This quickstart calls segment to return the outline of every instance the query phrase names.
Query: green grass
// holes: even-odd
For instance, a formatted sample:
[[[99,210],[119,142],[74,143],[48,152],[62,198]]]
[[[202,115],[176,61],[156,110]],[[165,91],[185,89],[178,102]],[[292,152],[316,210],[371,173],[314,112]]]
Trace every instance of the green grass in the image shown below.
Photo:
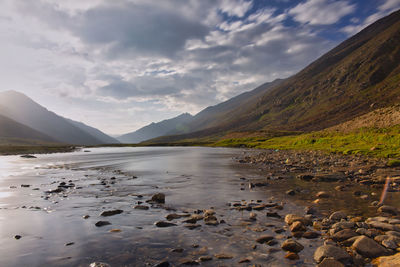
[[[63,146],[59,145],[49,146],[38,146],[12,145],[0,145],[0,155],[8,155],[29,154],[46,154],[50,153],[67,152],[71,152],[75,150],[75,146]]]
[[[219,141],[213,144],[214,146],[231,147],[244,147],[270,149],[316,150],[318,150],[335,153],[352,154],[361,154],[375,157],[386,158],[396,158],[400,157],[400,126],[398,125],[393,127],[376,129],[377,128],[363,128],[351,133],[342,133],[322,131],[304,134],[267,138],[258,137],[234,139],[227,139]]]

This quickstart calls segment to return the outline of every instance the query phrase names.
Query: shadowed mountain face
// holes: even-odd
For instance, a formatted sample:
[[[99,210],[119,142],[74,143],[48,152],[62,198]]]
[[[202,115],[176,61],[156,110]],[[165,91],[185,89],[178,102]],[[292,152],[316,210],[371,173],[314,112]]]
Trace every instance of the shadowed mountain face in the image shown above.
[[[13,91],[0,92],[0,114],[9,118],[19,123],[29,127],[50,137],[57,142],[84,145],[95,145],[103,143],[101,139],[94,136],[71,123],[64,118],[50,111],[36,103],[31,99],[23,94]]]
[[[109,136],[97,129],[93,127],[87,125],[81,122],[71,120],[66,118],[66,120],[70,123],[75,126],[94,137],[102,143],[100,144],[116,144],[121,143],[117,140]]]
[[[156,142],[168,142],[191,138],[203,137],[223,132],[258,131],[307,131],[320,130],[346,121],[381,107],[386,107],[400,102],[400,11],[396,11],[390,15],[374,23],[327,53],[295,75],[274,85],[268,90],[262,91],[255,97],[249,98],[243,101],[239,98],[232,109],[224,113],[213,113],[209,111],[216,107],[207,108],[194,117],[190,129],[195,132],[178,136],[171,136],[157,139]],[[194,125],[203,114],[209,114],[207,121],[212,123],[200,123]],[[236,100],[234,98],[224,103]]]
[[[168,134],[172,132],[185,132],[185,124],[191,121],[193,117],[189,113],[184,113],[174,118],[166,120],[156,123],[151,123],[151,124],[141,128],[134,132],[123,135],[117,138],[120,142],[125,143],[137,143],[153,138]]]
[[[24,125],[4,116],[0,115],[0,143],[13,143],[11,144],[19,143],[21,139],[28,139],[32,141],[45,142],[50,142],[55,143],[56,141],[52,138],[44,134]]]

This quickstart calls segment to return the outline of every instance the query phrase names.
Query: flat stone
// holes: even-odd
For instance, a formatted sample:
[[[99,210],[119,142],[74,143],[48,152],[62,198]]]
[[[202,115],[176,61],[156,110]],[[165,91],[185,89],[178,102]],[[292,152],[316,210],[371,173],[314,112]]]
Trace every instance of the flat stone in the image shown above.
[[[95,226],[100,227],[107,225],[111,225],[112,224],[108,221],[99,221],[95,223]]]
[[[111,216],[123,213],[123,210],[117,209],[115,210],[103,211],[100,215],[105,217],[110,216]]]
[[[317,232],[313,231],[309,231],[305,232],[302,236],[304,238],[309,239],[313,239],[318,237],[321,235]]]
[[[285,256],[286,259],[293,260],[297,260],[299,259],[299,255],[296,253],[292,252],[288,252]]]
[[[316,196],[318,198],[329,198],[330,196],[327,192],[323,191],[321,191],[317,193]]]
[[[176,224],[164,221],[159,221],[155,223],[155,226],[160,227],[167,227],[176,226]]]
[[[101,262],[94,262],[89,265],[91,267],[111,267],[109,264]]]
[[[321,263],[316,266],[318,267],[344,267],[344,265],[340,262],[332,258],[326,258],[324,259],[323,259]]]
[[[172,266],[169,262],[165,261],[163,262],[162,262],[154,266],[155,267],[168,267]]]
[[[232,259],[233,257],[232,255],[228,254],[221,253],[219,254],[215,254],[214,257],[218,259]]]
[[[387,223],[376,221],[372,221],[367,223],[370,227],[386,231],[393,231],[400,232],[400,228],[398,226]]]
[[[267,235],[263,235],[256,239],[256,242],[261,243],[265,243],[275,238],[272,236]]]
[[[208,261],[210,261],[214,258],[211,256],[201,256],[200,258],[199,256],[199,261],[203,262]]]
[[[310,220],[304,217],[298,215],[292,214],[287,214],[285,217],[285,222],[289,225],[291,225],[293,222],[298,221],[302,222],[304,225],[308,225],[311,224]]]
[[[379,267],[389,267],[400,266],[400,253],[397,253],[397,254],[390,256],[384,256],[377,258],[372,261],[373,265]]]
[[[345,229],[335,233],[332,237],[332,239],[337,242],[340,242],[348,239],[355,236],[358,236],[358,234],[352,230],[350,229]]]
[[[174,213],[172,214],[168,214],[166,217],[167,220],[170,221],[176,219],[182,218],[184,217],[188,217],[191,215],[189,214],[178,214]]]
[[[347,217],[345,213],[341,211],[337,211],[333,213],[332,213],[329,218],[331,220],[340,221],[341,219],[345,219]]]
[[[348,261],[352,258],[351,257],[346,251],[338,247],[331,245],[325,245],[318,247],[314,253],[314,260],[318,263],[322,262],[325,258],[332,258],[338,261],[339,261],[343,262]]]
[[[290,226],[290,231],[293,232],[306,231],[307,229],[303,224],[301,221],[297,221],[293,222]]]
[[[133,208],[135,209],[143,210],[147,210],[150,208],[148,206],[142,205],[138,205]]]
[[[388,213],[393,215],[397,215],[399,213],[398,209],[392,206],[384,205],[378,208],[378,212],[384,213]]]
[[[354,249],[361,255],[365,257],[371,258],[375,258],[381,256],[387,255],[388,251],[382,246],[372,239],[368,237],[364,236],[361,236],[353,243],[352,248]]]
[[[165,203],[165,194],[161,193],[156,193],[158,194],[154,194],[151,199],[152,202],[161,203]]]
[[[296,241],[291,239],[286,239],[288,240],[285,240],[281,246],[281,247],[283,250],[297,253],[303,250],[304,248],[304,246]]]
[[[187,224],[183,226],[191,230],[201,227],[201,225],[197,224]]]

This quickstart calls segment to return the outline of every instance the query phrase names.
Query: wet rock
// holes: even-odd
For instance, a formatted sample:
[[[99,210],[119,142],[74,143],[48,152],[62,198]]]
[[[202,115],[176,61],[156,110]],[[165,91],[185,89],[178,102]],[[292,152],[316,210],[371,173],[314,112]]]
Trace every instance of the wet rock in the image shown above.
[[[155,226],[160,227],[166,227],[177,226],[176,224],[164,221],[159,221],[155,223]]]
[[[201,227],[201,225],[197,224],[187,224],[183,226],[191,230]]]
[[[287,214],[285,217],[285,222],[289,225],[296,221],[299,221],[305,225],[307,225],[311,224],[311,221],[308,219],[304,217],[293,214]]]
[[[286,259],[293,260],[297,260],[299,259],[299,255],[296,253],[292,252],[288,252],[285,256]]]
[[[110,230],[108,231],[112,233],[117,233],[123,231],[120,229],[112,229]]]
[[[292,189],[287,191],[286,190],[286,194],[292,196],[296,194],[296,192]]]
[[[337,242],[340,242],[348,239],[352,237],[358,236],[358,234],[352,230],[350,229],[345,229],[335,233],[332,237],[333,240]]]
[[[154,194],[151,199],[152,202],[161,203],[165,203],[165,194],[161,193],[156,193],[158,194]]]
[[[37,157],[32,155],[26,154],[27,155],[22,155],[19,157],[24,158],[29,158],[27,159],[37,158]]]
[[[337,211],[333,213],[329,216],[329,218],[330,220],[339,221],[342,219],[346,219],[346,217],[347,217],[345,213],[341,211]]]
[[[199,256],[199,261],[203,262],[210,261],[214,258],[211,256],[201,256],[200,258]]]
[[[269,241],[274,239],[274,237],[269,235],[263,235],[256,239],[256,242],[261,243],[265,243]]]
[[[177,253],[181,253],[185,250],[182,248],[174,248],[176,249],[172,249],[171,252]]]
[[[137,205],[133,208],[135,209],[142,210],[147,210],[150,208],[148,206],[144,205]]]
[[[387,223],[376,221],[370,221],[366,223],[371,227],[382,230],[387,231],[393,231],[400,232],[400,227]]]
[[[185,259],[181,261],[181,265],[200,265],[198,261],[191,259]]]
[[[317,232],[312,231],[308,231],[306,232],[301,236],[304,238],[309,239],[313,239],[318,237],[321,235]]]
[[[308,181],[312,180],[314,177],[313,175],[309,174],[300,174],[296,176],[296,178],[301,180]]]
[[[251,208],[254,210],[259,211],[265,209],[265,205],[258,205]]]
[[[338,261],[345,262],[350,260],[351,256],[344,250],[338,247],[331,245],[324,245],[319,247],[318,247],[314,253],[314,260],[318,263],[322,262],[325,258],[332,258]]]
[[[70,246],[76,244],[73,242],[68,242],[70,243],[66,243],[65,246]]]
[[[397,215],[398,213],[398,209],[392,206],[384,205],[378,208],[378,212],[384,213],[388,213],[393,215]]]
[[[251,259],[249,258],[243,258],[245,259],[241,259],[237,262],[240,263],[247,263],[251,262]]]
[[[266,216],[269,217],[281,218],[281,216],[276,212],[268,212],[267,211]]]
[[[123,210],[117,209],[115,210],[104,211],[99,215],[105,217],[106,217],[115,215],[123,213]]]
[[[31,186],[28,184],[21,184],[21,187],[24,188],[28,188]]]
[[[178,214],[174,213],[172,214],[168,214],[166,217],[167,220],[170,221],[176,219],[182,218],[184,217],[188,217],[191,215],[189,214]]]
[[[252,220],[256,220],[257,214],[252,212],[249,214],[249,219]]]
[[[228,254],[220,253],[222,254],[215,254],[214,257],[218,259],[232,259],[233,257],[232,255]]]
[[[89,265],[91,267],[111,267],[109,264],[101,262],[94,262]]]
[[[311,214],[313,215],[317,213],[318,212],[316,208],[312,206],[309,206],[305,208],[305,213],[307,214]]]
[[[20,235],[16,235],[13,237],[17,240],[21,239],[23,237]]]
[[[390,256],[384,256],[377,258],[372,261],[373,265],[379,267],[389,267],[400,266],[400,253],[397,253],[397,254]]]
[[[169,262],[165,261],[163,262],[162,262],[154,266],[155,267],[168,267],[172,266]]]
[[[301,221],[297,221],[293,222],[290,226],[290,231],[293,232],[303,232],[307,230],[307,229],[303,224]]]
[[[89,215],[85,215],[84,214],[83,219],[87,219],[91,217]]]
[[[318,198],[329,198],[330,196],[327,192],[323,191],[321,191],[317,193],[316,196]]]
[[[383,247],[372,239],[365,236],[361,236],[353,243],[352,248],[354,249],[360,254],[365,257],[371,258],[375,258],[381,256],[387,255],[388,251]]]
[[[95,223],[95,226],[100,227],[107,225],[111,225],[112,224],[108,221],[99,221]]]
[[[318,267],[344,267],[344,265],[340,262],[332,258],[326,258],[324,259],[323,259],[321,263],[316,266]]]
[[[299,243],[298,242],[291,239],[286,239],[288,240],[285,240],[281,246],[281,247],[283,250],[297,253],[304,249],[304,246]]]
[[[279,243],[275,240],[271,240],[265,243],[269,246],[273,246]]]

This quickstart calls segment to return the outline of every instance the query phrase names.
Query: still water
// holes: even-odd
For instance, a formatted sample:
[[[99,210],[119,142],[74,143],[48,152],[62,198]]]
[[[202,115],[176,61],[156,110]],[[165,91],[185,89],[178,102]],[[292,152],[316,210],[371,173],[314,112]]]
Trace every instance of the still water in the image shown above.
[[[237,263],[242,258],[249,258],[252,264],[258,263],[264,266],[286,266],[290,263],[283,258],[284,254],[278,245],[273,253],[267,245],[254,247],[254,240],[261,234],[272,234],[284,224],[281,219],[267,218],[264,213],[258,214],[258,220],[250,225],[247,211],[232,211],[229,203],[240,201],[268,201],[272,193],[265,190],[250,190],[247,186],[244,191],[242,179],[261,178],[263,174],[247,167],[238,165],[233,159],[245,151],[240,149],[206,148],[164,148],[150,147],[146,148],[97,148],[84,152],[38,155],[36,159],[24,159],[17,156],[4,156],[0,158],[0,266],[86,266],[95,261],[105,262],[113,266],[152,266],[166,260],[176,265],[188,259],[196,260],[203,255],[212,256],[219,253],[230,254],[234,258],[201,263],[205,266],[248,266]],[[178,226],[159,228],[153,224],[171,213],[181,213],[207,209],[214,207],[218,218],[227,222],[216,226],[203,225],[193,231],[184,227],[183,219],[172,221]],[[158,192],[166,194],[166,206],[151,206],[145,202]],[[302,259],[297,266],[312,266],[312,250],[305,249],[300,255]],[[75,186],[60,193],[49,194],[44,191],[56,189],[61,182]],[[108,217],[100,217],[101,211],[121,208],[123,213]],[[133,209],[140,201],[149,206],[149,210]],[[96,228],[95,222],[105,219],[112,224]],[[294,210],[296,206],[289,203],[284,207],[286,211]],[[183,252],[171,252],[177,248],[183,248]],[[18,241],[15,235],[22,236]],[[313,241],[316,247],[319,241]],[[85,214],[91,216],[84,219]],[[283,235],[277,237],[283,239]]]

